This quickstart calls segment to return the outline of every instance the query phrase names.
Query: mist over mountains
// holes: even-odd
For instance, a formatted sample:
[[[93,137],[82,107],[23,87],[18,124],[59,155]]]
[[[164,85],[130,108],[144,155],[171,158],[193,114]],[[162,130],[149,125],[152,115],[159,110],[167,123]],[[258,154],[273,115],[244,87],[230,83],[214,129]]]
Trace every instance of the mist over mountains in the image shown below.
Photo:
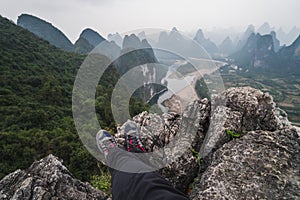
[[[161,30],[154,38],[149,37],[149,32],[143,30],[125,35],[117,33],[109,34],[107,40],[95,30],[87,28],[81,33],[75,44],[71,44],[69,39],[59,30],[50,23],[33,16],[22,14],[18,20],[18,24],[53,45],[61,49],[81,54],[87,54],[93,51],[104,55],[114,62],[117,69],[121,75],[134,66],[143,65],[147,63],[153,63],[168,60],[172,62],[176,60],[189,57],[205,59],[213,59],[228,63],[230,65],[236,65],[240,70],[241,76],[251,76],[253,80],[258,78],[258,74],[264,74],[264,79],[275,78],[270,76],[298,76],[300,67],[300,41],[299,37],[300,29],[295,27],[290,32],[286,33],[281,29],[277,29],[266,23],[257,28],[253,25],[249,25],[244,32],[237,34],[230,35],[230,31],[224,31],[224,33],[213,34],[200,28],[192,38],[187,37],[175,27],[170,31]],[[152,67],[147,66],[150,73],[154,72]],[[224,38],[217,43],[217,37]],[[164,49],[167,51],[161,51],[157,49]],[[171,53],[175,51],[178,55]],[[149,90],[159,92],[150,88]]]
[[[117,68],[121,74],[134,65],[141,65],[149,62],[151,63],[163,59],[177,60],[178,56],[221,60],[241,67],[250,70],[255,71],[263,69],[278,73],[288,74],[291,73],[298,74],[300,64],[299,60],[300,50],[300,46],[299,37],[300,29],[295,27],[290,32],[286,33],[281,29],[277,29],[266,22],[257,28],[253,25],[249,25],[246,30],[242,33],[230,36],[230,32],[220,33],[224,39],[219,44],[213,39],[214,37],[210,38],[211,32],[200,29],[199,28],[192,40],[186,36],[175,27],[170,32],[162,31],[158,33],[155,40],[147,35],[149,33],[142,30],[139,32],[122,35],[118,33],[109,34],[107,39],[94,30],[87,28],[82,31],[75,44],[72,44],[62,31],[58,30],[55,26],[46,21],[30,15],[22,14],[17,21],[18,25],[30,31],[39,37],[47,41],[51,44],[65,51],[70,51],[81,54],[87,54],[93,51],[106,56],[115,62]],[[170,52],[176,52],[180,55],[172,55],[163,51],[159,51],[156,49],[164,49]],[[128,52],[130,52],[130,56],[125,59],[120,57]],[[128,59],[133,61],[128,65]],[[199,50],[202,47],[205,51]],[[137,49],[137,52],[131,52]]]
[[[239,33],[230,29],[225,29],[219,33],[217,29],[213,31],[207,31],[200,28],[196,33],[189,38],[182,32],[175,27],[170,31],[161,30],[156,36],[156,40],[150,37],[148,31],[143,31],[128,33],[127,35],[116,33],[109,34],[107,39],[96,31],[89,28],[84,29],[74,44],[72,44],[65,34],[50,23],[46,21],[30,15],[22,14],[17,21],[18,25],[28,30],[49,43],[65,51],[71,51],[77,53],[86,55],[93,51],[104,55],[114,61],[115,66],[121,75],[134,66],[161,61],[169,60],[173,61],[187,57],[213,59],[228,63],[229,69],[224,69],[231,77],[234,70],[240,81],[244,81],[243,77],[247,77],[253,81],[258,81],[263,80],[263,83],[247,83],[252,86],[262,88],[267,87],[270,92],[281,102],[282,107],[290,113],[294,121],[300,122],[298,118],[298,108],[300,104],[297,97],[298,77],[300,74],[300,39],[299,37],[300,29],[295,27],[288,32],[272,27],[269,23],[265,23],[258,27],[250,24],[245,31]],[[153,68],[147,65],[149,79],[154,72]],[[160,92],[150,86],[149,91],[156,92]],[[279,85],[276,89],[272,90],[272,85]],[[164,49],[168,51],[159,51],[156,49]],[[277,83],[271,82],[270,80],[277,80]],[[180,55],[173,54],[169,52],[176,52]],[[289,90],[284,87],[287,83]],[[245,84],[237,82],[235,85]],[[278,77],[283,83],[279,83]],[[207,51],[198,50],[202,48]],[[229,67],[234,65],[233,69]]]
[[[220,183],[226,183],[228,188],[221,187],[223,194],[234,194],[239,197],[249,194],[248,187],[252,192],[250,197],[254,197],[260,187],[262,198],[273,197],[275,191],[283,197],[298,197],[299,180],[297,172],[299,164],[299,131],[281,128],[300,124],[300,30],[294,27],[288,34],[265,23],[260,27],[249,25],[246,30],[240,33],[233,33],[229,30],[222,32],[211,32],[200,28],[189,38],[175,27],[169,31],[161,31],[152,37],[147,30],[126,34],[113,33],[108,35],[107,39],[96,30],[85,28],[73,44],[65,34],[49,22],[34,16],[23,14],[18,18],[17,25],[10,20],[0,16],[0,128],[0,158],[0,178],[18,169],[26,169],[33,161],[53,153],[61,158],[75,177],[94,184],[107,185],[108,169],[96,161],[82,144],[76,130],[74,122],[73,109],[89,114],[94,109],[100,126],[116,134],[118,125],[135,116],[136,122],[143,126],[151,126],[157,128],[158,137],[148,134],[153,140],[145,140],[152,149],[158,148],[170,141],[182,121],[197,117],[201,121],[196,124],[183,123],[186,133],[196,126],[199,141],[195,141],[182,160],[162,173],[185,192],[192,186],[194,199],[202,198],[203,187],[210,186],[210,181],[216,184],[215,188],[220,188]],[[71,174],[51,155],[39,165],[34,164],[30,170],[17,172],[0,182],[0,200],[4,185],[9,198],[15,190],[19,196],[41,191],[41,182],[46,183],[45,191],[52,179],[46,180],[35,175],[36,166],[45,166],[47,176],[52,174],[57,175],[52,169],[52,163],[56,164],[63,187],[51,187],[52,194],[61,195],[55,191],[62,190],[67,196],[75,185],[76,191],[85,190],[85,187],[77,187],[78,180],[69,179]],[[90,55],[95,56],[97,69],[102,63],[109,64],[98,83],[91,86],[95,90],[95,101],[85,100],[80,93],[75,93],[76,99],[81,103],[73,107],[74,82],[82,65]],[[177,106],[180,96],[173,92],[175,98],[160,99],[170,91],[169,86],[175,83],[183,87],[192,86],[192,90],[185,91],[181,96],[186,96],[188,102],[192,102],[188,108],[191,115],[179,115],[177,109],[162,111],[158,105],[170,105],[181,110]],[[233,87],[217,97],[216,103],[225,97],[227,106],[214,107],[208,87],[215,79],[206,79],[214,76],[219,73],[224,89]],[[194,69],[197,62],[209,63],[205,66],[209,71],[197,76]],[[112,98],[116,86],[127,74],[129,84],[121,85],[115,99]],[[212,153],[203,161],[201,152],[202,145]],[[223,126],[218,120],[225,112],[227,116],[226,122]],[[130,116],[123,115],[122,108],[126,105]],[[208,132],[210,122],[215,128],[212,135]],[[98,73],[92,72],[83,77],[88,79]],[[131,85],[139,86],[132,94]],[[92,124],[88,122],[86,128],[91,131]],[[112,108],[116,109],[117,117],[113,115]],[[253,188],[253,183],[259,183],[257,188]],[[191,82],[184,80],[189,75]],[[66,187],[65,176],[69,181]],[[30,192],[21,192],[25,188]],[[213,189],[211,195],[216,196]],[[195,96],[189,91],[195,91]],[[250,152],[248,157],[244,152]],[[283,157],[281,151],[286,152]],[[91,134],[97,131],[92,129]],[[110,188],[106,186],[108,193]],[[280,184],[275,183],[280,180]]]
[[[225,57],[242,49],[245,45],[249,37],[254,33],[258,33],[261,35],[272,35],[274,47],[274,51],[278,52],[281,47],[291,45],[297,38],[300,32],[300,28],[295,27],[288,32],[285,32],[281,27],[278,29],[266,22],[259,27],[256,27],[250,24],[244,32],[238,32],[235,30],[229,28],[225,29],[207,31],[200,28],[192,37],[199,44],[213,57]],[[18,17],[17,24],[22,27],[32,32],[47,41],[51,44],[64,50],[78,52],[76,53],[86,54],[99,44],[102,42],[109,42],[114,41],[114,44],[107,43],[108,48],[116,49],[116,45],[122,48],[123,42],[125,36],[122,36],[118,33],[113,33],[108,35],[107,39],[96,31],[89,28],[84,29],[74,44],[72,44],[65,34],[50,23],[44,20],[34,16],[26,14],[23,14]],[[145,33],[140,32],[136,36],[141,40],[145,39]],[[179,31],[174,27],[172,32],[176,31],[178,36],[183,33]],[[161,42],[162,42],[164,36],[162,35]]]

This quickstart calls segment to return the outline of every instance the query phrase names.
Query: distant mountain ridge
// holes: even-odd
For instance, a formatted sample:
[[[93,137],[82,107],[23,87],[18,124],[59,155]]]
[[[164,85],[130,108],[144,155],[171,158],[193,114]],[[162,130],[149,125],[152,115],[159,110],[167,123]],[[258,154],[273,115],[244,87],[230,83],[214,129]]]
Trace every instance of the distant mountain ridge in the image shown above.
[[[100,34],[93,30],[89,28],[85,29],[84,29],[80,35],[79,39],[80,38],[83,38],[87,40],[89,43],[95,47],[96,46],[102,42],[106,40],[100,35]]]
[[[38,17],[32,15],[26,14],[22,14],[18,17],[17,24],[22,27],[26,29],[33,33],[42,39],[46,40],[51,44],[61,49],[66,51],[75,52],[81,54],[87,54],[95,48],[100,43],[107,40],[95,31],[89,28],[84,29],[80,35],[77,41],[73,45],[72,43],[63,32],[50,23]]]
[[[202,29],[199,29],[196,34],[194,38],[194,40],[204,47],[204,48],[207,52],[211,54],[216,53],[218,52],[218,48],[215,43],[211,41],[211,40],[204,37],[204,33],[203,33]]]
[[[126,72],[130,69],[136,66],[143,65],[149,63],[155,63],[157,62],[157,58],[155,56],[152,48],[146,39],[140,40],[135,34],[131,34],[130,36],[126,35],[124,38],[120,55],[115,62],[117,64],[115,64],[117,68],[120,72],[122,74]]]
[[[82,54],[88,54],[98,45],[103,42],[107,44],[103,44],[103,48],[107,48],[107,56],[113,55],[114,58],[120,54],[112,51],[119,51],[118,48],[127,48],[127,44],[123,40],[122,36],[118,33],[108,35],[108,41],[96,31],[89,28],[84,29],[77,40],[74,45],[65,34],[49,22],[34,16],[27,14],[23,14],[18,17],[17,24],[22,27],[30,31],[41,38],[47,41],[51,44],[66,51],[70,51]],[[277,53],[281,48],[280,43],[284,44],[291,40],[291,38],[296,38],[295,35],[299,34],[300,29],[295,27],[286,33],[281,29],[275,31],[275,27],[271,27],[269,23],[265,22],[256,31],[254,25],[249,25],[244,33],[239,36],[233,37],[228,36],[223,38],[223,42],[216,45],[210,38],[206,38],[202,29],[198,30],[193,39],[204,48],[212,57],[219,58],[224,58],[233,53],[240,51],[245,46],[248,39],[252,33],[260,33],[261,35],[268,34],[272,35],[274,50]],[[180,48],[184,42],[185,44],[183,35],[174,27],[170,33],[166,35],[162,33],[159,40],[159,46],[172,46],[172,49],[180,49]],[[129,38],[133,46],[137,47],[138,44],[137,39],[138,38],[142,41],[146,38],[145,32],[142,32],[137,35],[135,39],[132,37]],[[175,44],[179,38],[181,44]],[[136,40],[135,44],[132,43]],[[110,42],[114,41],[114,43]]]
[[[236,50],[240,50],[246,43],[248,39],[251,35],[251,34],[255,33],[255,28],[252,24],[250,25],[249,25],[244,33],[241,37],[237,44]]]
[[[75,43],[74,46],[74,50],[76,53],[83,54],[88,54],[90,52],[94,49],[94,46],[89,43],[87,39],[83,38],[80,37]]]
[[[300,28],[294,27],[288,32],[285,32],[281,27],[277,32],[278,37],[281,42],[281,43],[286,44],[291,44],[299,34],[300,32]]]
[[[233,42],[229,36],[228,37],[227,36],[221,44],[220,44],[218,48],[219,48],[220,53],[224,53],[224,54],[228,55],[232,54],[235,50],[235,46]]]
[[[279,51],[279,55],[287,59],[300,59],[300,34],[297,38],[290,46],[284,47]]]
[[[252,33],[244,46],[241,50],[235,53],[231,56],[235,61],[236,63],[242,66],[251,66],[256,67],[265,66],[265,64],[263,61],[270,57],[272,57],[274,53],[274,47],[272,37],[271,35],[265,35],[263,36],[258,33],[259,34],[256,34]]]
[[[81,54],[87,54],[89,53],[96,47],[101,43],[101,44],[98,50],[100,54],[101,53],[112,59],[118,56],[120,52],[120,47],[113,42],[108,41],[104,38],[97,32],[89,28],[83,30],[78,39],[75,43],[74,45],[75,49],[75,52]]]
[[[27,14],[23,14],[18,17],[17,24],[18,25],[28,30],[43,39],[47,41],[51,44],[57,47],[67,51],[73,51],[74,49],[72,42],[70,41],[64,33],[50,23],[37,17]]]
[[[276,53],[274,43],[274,38],[272,34],[265,35],[255,34],[253,33],[248,39],[244,47],[240,50],[230,56],[233,60],[234,63],[245,68],[262,70],[261,69],[267,70],[271,72],[279,73],[283,74],[288,73],[300,74],[300,34],[298,37],[290,46],[284,46]]]
[[[267,22],[266,22],[260,26],[257,30],[257,32],[261,34],[261,35],[268,34],[272,31],[274,31],[274,28],[271,28],[270,24]]]
[[[37,17],[27,14],[23,14],[19,16],[17,24],[33,33],[42,39],[46,40],[51,44],[63,50],[68,51],[75,52],[81,54],[86,54],[90,53],[94,49],[99,53],[104,55],[108,57],[112,60],[117,59],[121,53],[121,49],[131,49],[146,48],[147,54],[151,57],[148,59],[146,59],[146,53],[143,57],[143,62],[147,60],[152,61],[156,60],[155,56],[152,50],[151,51],[151,47],[146,39],[140,40],[137,36],[133,34],[123,39],[119,34],[115,34],[115,38],[119,39],[117,42],[113,41],[108,41],[103,37],[96,31],[89,28],[84,29],[77,40],[74,45],[71,42],[62,32],[50,23]],[[123,44],[119,45],[117,44],[122,41]],[[113,37],[113,35],[109,35],[109,38]]]

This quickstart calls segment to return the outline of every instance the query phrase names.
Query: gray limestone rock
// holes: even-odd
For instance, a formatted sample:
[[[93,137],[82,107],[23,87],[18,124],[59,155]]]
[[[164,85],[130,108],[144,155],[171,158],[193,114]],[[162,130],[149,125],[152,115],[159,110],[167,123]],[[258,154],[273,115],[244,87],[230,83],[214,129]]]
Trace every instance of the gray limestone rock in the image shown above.
[[[225,144],[213,153],[211,163],[204,172],[199,173],[200,180],[196,185],[191,195],[191,199],[195,200],[204,199],[295,199],[300,199],[300,138],[296,131],[292,129],[283,129],[272,132],[268,131],[251,131],[239,139],[235,139]]]
[[[52,155],[50,155],[45,158],[39,161],[34,162],[27,170],[18,170],[10,174],[3,178],[0,182],[0,199],[7,200],[13,199],[14,200],[28,200],[30,199],[43,200],[52,199],[50,200],[67,199],[89,199],[108,200],[109,198],[102,192],[95,189],[88,183],[84,183],[74,178],[60,160]]]
[[[272,96],[267,93],[264,93],[259,90],[249,87],[241,87],[237,88],[230,88],[221,94],[216,97],[215,101],[219,101],[225,98],[226,106],[227,107],[234,111],[240,112],[242,115],[241,127],[241,131],[262,130],[269,130],[271,131],[276,130],[282,126],[279,119],[275,116],[275,104],[273,100]]]
[[[200,150],[200,154],[203,158],[207,156],[210,152],[219,148],[224,144],[230,141],[230,137],[226,134],[226,130],[229,130],[235,133],[236,133],[240,132],[241,128],[242,115],[240,112],[236,111],[231,111],[231,109],[227,107],[222,106],[218,106],[214,111],[214,112],[211,117],[211,121],[210,126]]]
[[[190,103],[186,110],[180,115],[173,113],[165,114],[161,116],[144,112],[134,118],[134,120],[141,128],[141,137],[148,151],[156,151],[167,146],[170,142],[175,141],[177,145],[166,151],[175,153],[168,156],[174,156],[177,152],[181,153],[180,156],[160,170],[161,175],[170,181],[176,187],[182,191],[187,191],[189,183],[192,183],[199,168],[199,158],[202,159],[200,170],[201,174],[211,165],[214,160],[212,157],[213,153],[225,145],[233,139],[226,134],[226,129],[244,136],[248,131],[263,130],[270,131],[277,130],[283,126],[275,114],[275,104],[271,96],[260,91],[249,87],[242,87],[240,88],[232,88],[214,97],[211,103],[206,99]],[[123,140],[123,133],[121,130],[117,137],[118,141],[122,144]],[[196,133],[195,138],[191,139],[189,133]],[[183,138],[180,142],[176,141],[177,137]],[[195,155],[195,151],[200,151],[199,155]],[[165,159],[165,155],[161,155],[161,159]],[[189,145],[187,149],[185,145]]]
[[[226,133],[227,129],[233,132],[241,135],[246,133],[247,131],[260,130],[268,130],[272,131],[280,128],[283,126],[279,119],[275,113],[275,104],[272,97],[268,93],[264,93],[259,90],[249,87],[240,87],[238,88],[231,88],[218,95],[213,97],[212,104],[212,110],[209,129],[206,135],[204,143],[201,148],[200,153],[203,158],[207,156],[210,152],[219,148],[230,140]]]
[[[174,112],[161,115],[144,112],[132,118],[140,127],[142,140],[148,152],[159,152],[164,148],[164,154],[157,154],[157,158],[150,164],[160,164],[160,162],[170,161],[158,172],[164,177],[170,181],[175,187],[184,192],[188,191],[189,185],[193,185],[191,196],[192,200],[206,199],[300,199],[300,135],[299,130],[280,122],[275,110],[275,104],[270,94],[248,87],[231,88],[219,95],[213,97],[211,102],[206,99],[191,102],[181,115]],[[19,170],[7,176],[0,181],[0,199],[51,199],[109,199],[105,194],[92,188],[88,183],[83,183],[73,178],[69,171],[52,155],[35,163],[26,171]],[[124,145],[124,126],[121,126],[115,137],[120,146]],[[229,137],[226,130],[240,134],[240,138],[233,138]]]

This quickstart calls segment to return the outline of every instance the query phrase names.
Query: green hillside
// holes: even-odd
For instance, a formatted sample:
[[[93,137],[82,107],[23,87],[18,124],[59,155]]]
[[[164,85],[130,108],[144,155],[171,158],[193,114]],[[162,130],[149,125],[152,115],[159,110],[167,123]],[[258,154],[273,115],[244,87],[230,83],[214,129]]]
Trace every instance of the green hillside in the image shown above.
[[[51,153],[61,157],[74,173],[81,178],[87,180],[92,172],[96,173],[97,167],[95,160],[91,157],[81,145],[76,133],[72,119],[71,101],[72,87],[76,73],[84,57],[74,54],[65,52],[40,39],[28,31],[17,26],[8,20],[0,17],[0,68],[1,72],[0,77],[0,143],[1,160],[0,167],[0,178],[18,168],[27,168],[33,161]],[[82,158],[86,162],[81,162]],[[90,171],[85,170],[88,167]]]
[[[73,85],[77,71],[85,57],[77,54],[63,51],[53,46],[26,30],[16,25],[12,22],[0,16],[0,129],[0,178],[19,168],[27,168],[34,160],[39,159],[51,153],[63,159],[65,164],[77,178],[86,181],[99,172],[96,160],[91,156],[83,146],[77,135],[72,117],[72,107],[71,105]],[[110,109],[110,97],[113,88],[119,77],[115,68],[111,66],[100,81],[97,89],[96,108],[100,125],[109,129],[115,130],[115,124]],[[143,105],[138,104],[137,108],[131,105],[131,110],[134,114],[144,109]]]

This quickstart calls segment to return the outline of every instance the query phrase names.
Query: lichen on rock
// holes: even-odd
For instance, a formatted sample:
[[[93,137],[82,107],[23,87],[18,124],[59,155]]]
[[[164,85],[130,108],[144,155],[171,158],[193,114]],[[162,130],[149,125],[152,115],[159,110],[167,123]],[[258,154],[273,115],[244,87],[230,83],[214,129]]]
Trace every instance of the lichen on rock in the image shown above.
[[[0,199],[7,200],[13,199],[16,200],[43,199],[89,199],[108,200],[109,198],[102,192],[93,188],[89,183],[84,183],[74,178],[68,170],[57,157],[50,155],[45,158],[35,162],[26,170],[18,170],[10,174],[3,178],[0,182]]]
[[[283,129],[272,132],[268,131],[252,131],[240,138],[229,142],[225,144],[215,152],[213,153],[210,165],[203,171],[199,173],[200,180],[196,185],[191,195],[191,199],[195,200],[202,199],[295,199],[299,198],[300,184],[300,140],[298,135],[295,130],[289,129]]]

